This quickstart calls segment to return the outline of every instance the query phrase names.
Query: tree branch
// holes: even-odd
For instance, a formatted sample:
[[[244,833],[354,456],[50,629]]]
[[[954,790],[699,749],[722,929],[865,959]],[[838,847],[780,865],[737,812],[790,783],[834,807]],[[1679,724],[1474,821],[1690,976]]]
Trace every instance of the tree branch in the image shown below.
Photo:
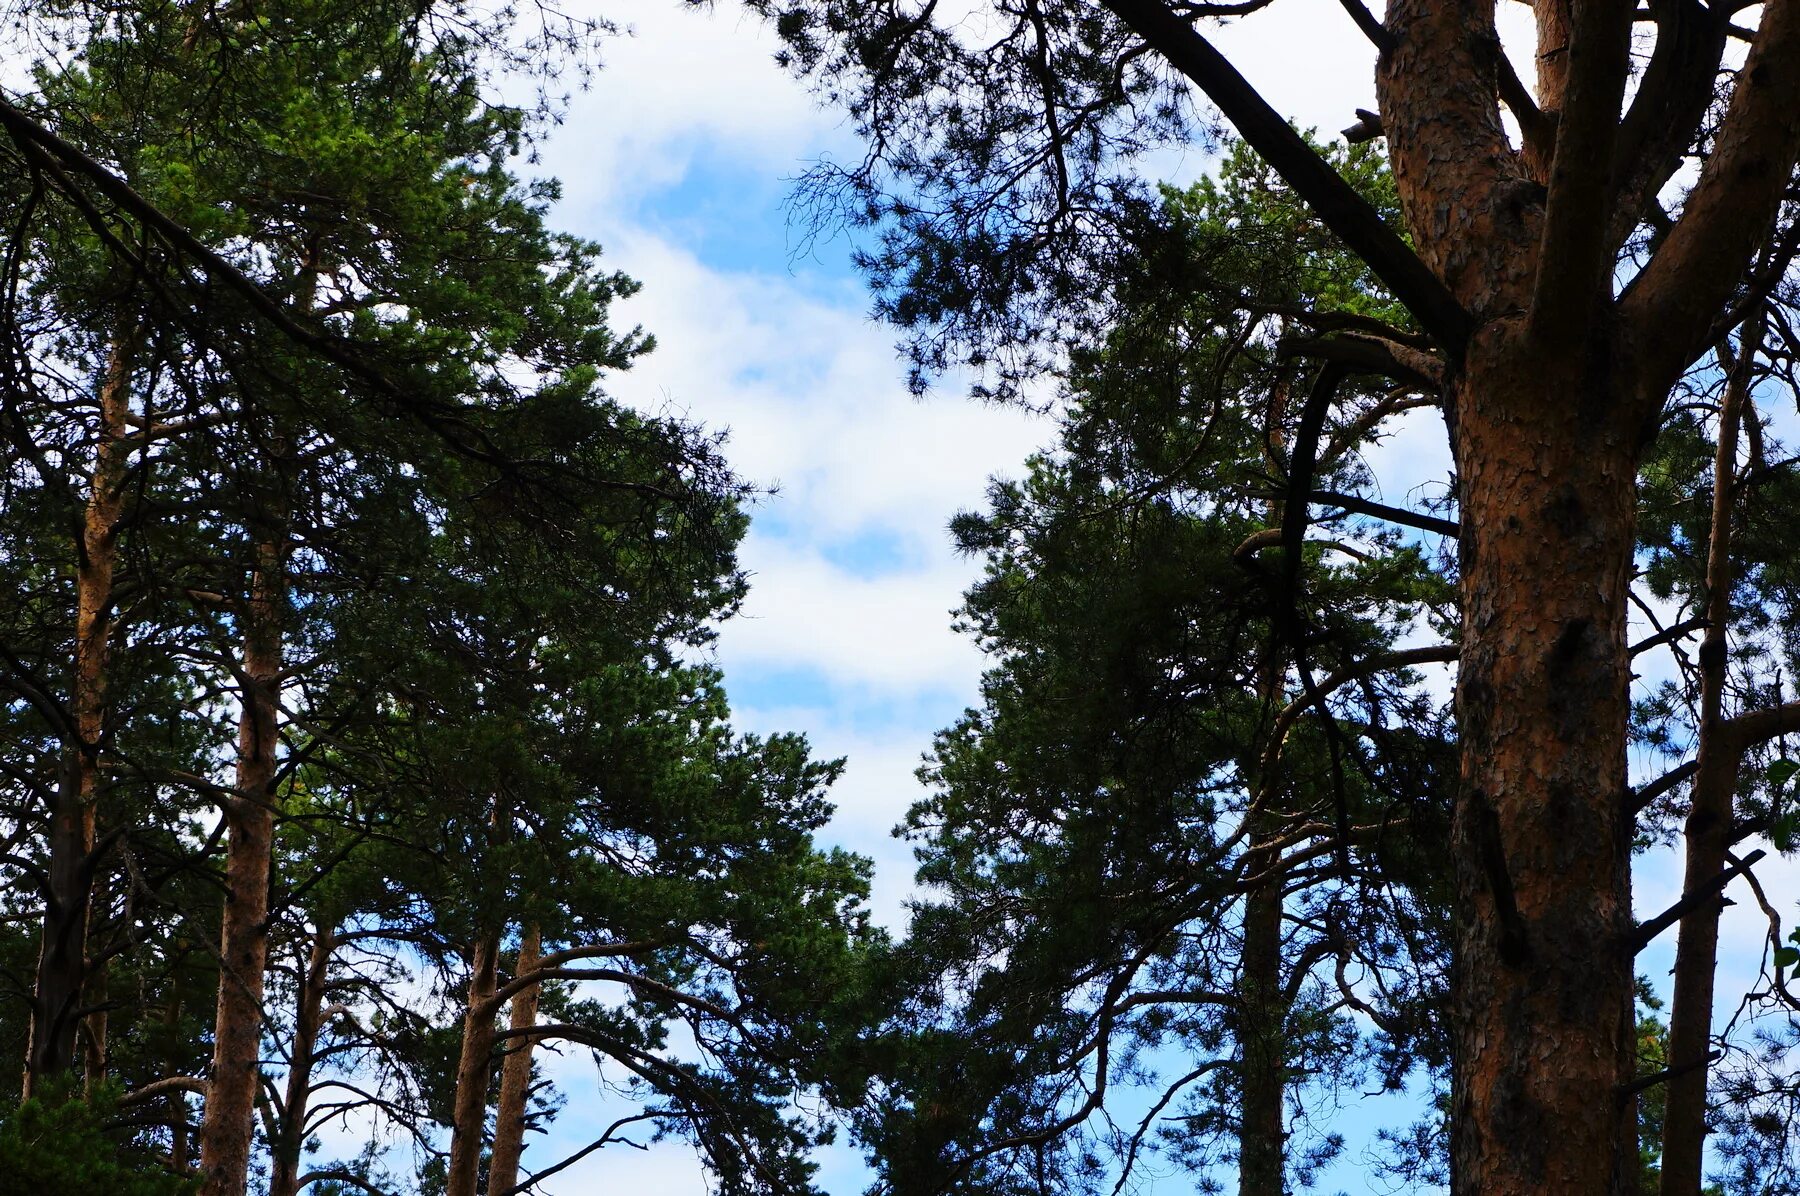
[[[1634,816],[1646,808],[1657,798],[1668,792],[1694,775],[1698,769],[1698,760],[1690,760],[1635,790],[1630,795],[1630,812]]]
[[[1725,46],[1728,21],[1697,0],[1650,0],[1658,30],[1654,49],[1636,95],[1622,122],[1614,153],[1618,200],[1609,242],[1616,247],[1645,216],[1647,209],[1676,170],[1712,99]]]
[[[1448,289],[1367,202],[1298,134],[1206,39],[1156,0],[1101,0],[1104,4],[1202,91],[1238,131],[1349,248],[1361,258],[1453,359],[1460,358],[1471,330],[1470,318]]]
[[[1455,539],[1460,535],[1460,528],[1456,522],[1378,503],[1357,496],[1314,490],[1305,495],[1309,503],[1337,506],[1348,512],[1365,515],[1431,532]]]
[[[1716,314],[1727,303],[1776,213],[1800,152],[1800,0],[1770,0],[1764,7],[1760,28],[1738,77],[1712,151],[1673,228],[1621,298],[1620,309],[1646,366],[1644,376],[1659,403],[1664,396],[1663,379],[1674,380],[1705,346]]]
[[[1568,60],[1581,69],[1570,69],[1550,168],[1530,312],[1531,334],[1543,341],[1566,346],[1584,341],[1611,294],[1609,282],[1615,259],[1607,233],[1613,192],[1613,167],[1620,108],[1629,71],[1632,5],[1614,0],[1578,0],[1572,5]]]
[[[1714,877],[1699,891],[1687,894],[1660,914],[1637,925],[1630,940],[1633,955],[1640,952],[1661,933],[1678,922],[1695,907],[1715,899],[1729,882],[1764,857],[1767,852],[1758,849],[1737,860]]]
[[[1745,748],[1792,731],[1800,730],[1800,700],[1772,707],[1745,712],[1723,722],[1721,729],[1740,749]]]

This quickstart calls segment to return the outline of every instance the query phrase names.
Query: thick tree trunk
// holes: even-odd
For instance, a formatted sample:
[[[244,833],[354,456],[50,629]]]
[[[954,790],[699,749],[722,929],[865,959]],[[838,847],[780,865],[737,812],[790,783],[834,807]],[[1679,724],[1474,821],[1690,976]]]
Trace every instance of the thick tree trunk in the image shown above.
[[[1727,635],[1733,577],[1731,550],[1736,467],[1747,367],[1757,350],[1753,342],[1742,347],[1745,360],[1729,379],[1720,411],[1706,580],[1708,625],[1699,654],[1701,681],[1698,768],[1690,789],[1690,810],[1683,829],[1686,854],[1684,894],[1714,888],[1726,861],[1735,819],[1735,795],[1744,747],[1726,728],[1724,701],[1728,652]],[[1662,1196],[1697,1196],[1701,1192],[1717,945],[1723,897],[1696,905],[1680,922],[1668,1045],[1671,1074],[1666,1090],[1661,1186]]]
[[[1626,1193],[1635,1172],[1633,1110],[1622,1094],[1632,1072],[1631,822],[1625,806],[1629,661],[1625,611],[1634,539],[1637,426],[1624,417],[1623,380],[1605,349],[1556,356],[1534,350],[1513,321],[1496,321],[1479,334],[1454,396],[1462,523],[1463,634],[1458,692],[1463,781],[1453,832],[1459,910],[1452,999],[1456,1054],[1452,1117],[1452,1191],[1460,1196]]]
[[[123,480],[129,456],[129,384],[136,339],[135,329],[116,339],[98,392],[99,422],[92,478],[77,549],[75,650],[71,703],[78,743],[70,744],[49,831],[49,882],[32,1009],[24,1088],[26,1097],[46,1078],[67,1072],[74,1065],[83,994],[87,989],[87,938],[94,880],[100,744],[106,727],[107,663],[113,623],[113,582],[124,499]]]
[[[476,1196],[484,1136],[488,1086],[492,1072],[492,1054],[496,1041],[493,994],[495,990],[499,936],[498,932],[484,933],[473,948],[463,1037],[454,1093],[452,1135],[445,1192],[447,1196]]]
[[[1241,1062],[1241,1101],[1239,1137],[1239,1196],[1280,1196],[1284,1193],[1286,1041],[1287,1012],[1281,981],[1282,886],[1278,878],[1273,878],[1247,896],[1244,909],[1242,973],[1238,995]]]
[[[274,782],[279,741],[278,704],[282,658],[281,614],[285,601],[285,536],[271,535],[258,541],[250,597],[244,608],[243,685],[235,792],[226,810],[228,829],[226,880],[213,1063],[200,1136],[203,1196],[241,1196],[245,1189],[260,1069],[263,992],[268,946],[268,901],[272,863]]]
[[[503,1062],[487,1191],[489,1196],[502,1196],[517,1185],[530,1085],[533,1041],[529,1034],[536,1024],[540,990],[537,984],[518,991],[511,999],[509,1049]],[[537,967],[541,945],[539,929],[535,922],[524,930],[514,972],[515,977],[526,975]]]
[[[316,932],[304,967],[295,1013],[295,1021],[283,1102],[278,1122],[279,1130],[271,1144],[271,1170],[268,1196],[295,1196],[299,1189],[299,1166],[305,1139],[305,1131],[322,1010],[331,960],[336,944],[335,930],[327,925]]]

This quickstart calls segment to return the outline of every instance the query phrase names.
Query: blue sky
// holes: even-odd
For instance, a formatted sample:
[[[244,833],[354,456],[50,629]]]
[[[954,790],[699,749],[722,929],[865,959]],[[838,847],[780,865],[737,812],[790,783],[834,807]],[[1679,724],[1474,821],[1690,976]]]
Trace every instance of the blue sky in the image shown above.
[[[605,244],[609,261],[645,284],[615,318],[651,330],[660,347],[610,389],[643,408],[674,411],[732,436],[726,453],[741,475],[774,491],[759,504],[743,554],[754,588],[741,616],[723,628],[718,653],[742,730],[804,730],[821,755],[849,758],[829,836],[877,861],[876,915],[899,931],[912,870],[908,850],[888,833],[920,791],[912,774],[933,733],[978,699],[979,655],[950,629],[950,613],[978,566],[952,553],[944,525],[956,510],[978,505],[989,476],[1018,472],[1024,456],[1054,433],[1042,419],[968,402],[954,380],[922,402],[907,395],[891,332],[866,319],[869,303],[842,238],[823,240],[799,255],[786,201],[791,180],[821,156],[855,157],[853,136],[770,61],[773,39],[729,2],[708,15],[669,0],[592,0],[629,32],[603,47],[602,66],[543,149],[541,170],[564,181],[556,224]],[[1266,15],[1224,30],[1219,40],[1277,107],[1302,124],[1329,130],[1351,123],[1353,107],[1372,107],[1372,60],[1335,0],[1285,0]],[[645,1151],[605,1150],[546,1185],[557,1196],[600,1190],[682,1196],[705,1191],[704,1178],[686,1149],[670,1143]],[[591,1062],[571,1057],[553,1065],[569,1101],[551,1136],[530,1143],[525,1166],[542,1167],[584,1144],[615,1107],[595,1096]],[[1441,432],[1421,418],[1400,428],[1376,463],[1393,500],[1447,472]],[[1680,887],[1671,863],[1650,858],[1639,867],[1639,914],[1660,909]],[[1416,1115],[1410,1101],[1363,1107],[1345,1118],[1353,1143],[1384,1123],[1400,1126]],[[823,1183],[836,1196],[860,1192],[866,1177],[853,1155],[840,1149],[825,1156]],[[1727,949],[1749,961],[1760,928],[1738,910],[1725,928]],[[1191,176],[1206,160],[1196,152],[1155,163],[1162,176]],[[1362,1191],[1354,1165],[1332,1171],[1322,1190]],[[1672,942],[1647,952],[1643,968],[1660,980]],[[1192,1185],[1178,1176],[1152,1190],[1186,1193]],[[1508,6],[1507,20],[1531,21],[1523,6]]]

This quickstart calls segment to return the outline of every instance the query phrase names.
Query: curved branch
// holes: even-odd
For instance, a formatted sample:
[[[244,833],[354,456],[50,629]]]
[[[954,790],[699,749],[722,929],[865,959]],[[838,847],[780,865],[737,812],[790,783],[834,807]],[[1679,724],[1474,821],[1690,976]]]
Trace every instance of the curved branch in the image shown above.
[[[329,1181],[348,1184],[374,1196],[389,1196],[389,1193],[351,1171],[339,1169],[329,1169],[305,1173],[296,1183],[296,1191],[302,1190],[314,1183]]]
[[[205,1097],[208,1090],[207,1081],[200,1077],[184,1076],[174,1076],[151,1082],[124,1095],[118,1101],[118,1108],[126,1108],[151,1101],[175,1092],[191,1092]]]
[[[1615,158],[1619,199],[1608,244],[1618,245],[1644,217],[1647,208],[1676,171],[1712,99],[1725,47],[1728,22],[1699,0],[1652,0],[1651,6],[1658,32],[1652,56],[1618,134]]]

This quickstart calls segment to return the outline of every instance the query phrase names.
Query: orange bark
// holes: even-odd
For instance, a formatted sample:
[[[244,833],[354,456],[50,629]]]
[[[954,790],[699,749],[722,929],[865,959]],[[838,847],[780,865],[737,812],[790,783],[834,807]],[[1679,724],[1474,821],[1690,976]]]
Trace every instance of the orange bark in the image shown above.
[[[473,948],[464,1029],[453,1100],[451,1145],[446,1180],[446,1196],[476,1196],[484,1136],[488,1086],[492,1073],[492,1054],[496,1040],[494,1013],[499,933],[484,933]]]
[[[268,1196],[294,1196],[299,1190],[299,1166],[303,1146],[323,1004],[336,935],[328,925],[315,933],[299,989],[285,1090],[275,1139],[271,1144],[271,1170]]]
[[[1738,366],[1728,383],[1719,414],[1720,428],[1715,455],[1714,490],[1706,576],[1708,625],[1699,655],[1701,679],[1698,768],[1690,790],[1690,809],[1684,825],[1685,862],[1684,893],[1699,893],[1714,887],[1725,866],[1735,822],[1735,793],[1745,746],[1728,728],[1724,707],[1731,591],[1734,575],[1731,552],[1739,431],[1746,396],[1747,370],[1757,348],[1748,336]],[[1719,925],[1723,895],[1691,910],[1680,922],[1668,1046],[1671,1077],[1667,1081],[1660,1191],[1666,1196],[1697,1196],[1702,1187],[1706,1102]]]
[[[1625,1193],[1633,1180],[1635,1126],[1630,1102],[1618,1099],[1632,1073],[1631,822],[1624,806],[1629,667],[1625,612],[1634,541],[1637,430],[1616,390],[1624,374],[1601,348],[1570,362],[1538,353],[1513,321],[1496,321],[1478,335],[1456,395],[1462,520],[1463,635],[1458,690],[1463,786],[1454,824],[1458,903],[1451,1189],[1458,1194]]]
[[[136,335],[130,331],[115,343],[99,388],[99,421],[93,471],[78,545],[75,646],[71,701],[77,742],[69,746],[67,766],[59,786],[49,834],[49,887],[34,993],[24,1088],[27,1097],[42,1080],[72,1068],[83,993],[88,989],[87,942],[94,881],[100,746],[106,730],[107,664],[113,628],[113,596],[118,540],[124,509],[123,481],[129,456],[129,386]]]
[[[269,939],[267,922],[274,824],[274,788],[279,740],[278,702],[283,649],[281,615],[285,600],[285,538],[271,535],[258,541],[251,592],[244,608],[243,678],[235,791],[226,808],[228,831],[225,908],[222,922],[220,972],[211,1077],[200,1133],[202,1196],[242,1196],[247,1178],[256,1094],[261,1075],[260,1054],[264,984]]]
[[[502,1196],[517,1185],[530,1087],[532,1040],[529,1032],[535,1027],[541,986],[535,984],[519,990],[511,999],[509,1048],[503,1063],[487,1191],[489,1196]],[[515,976],[525,976],[538,966],[541,944],[539,929],[534,923],[524,931],[514,971]]]

